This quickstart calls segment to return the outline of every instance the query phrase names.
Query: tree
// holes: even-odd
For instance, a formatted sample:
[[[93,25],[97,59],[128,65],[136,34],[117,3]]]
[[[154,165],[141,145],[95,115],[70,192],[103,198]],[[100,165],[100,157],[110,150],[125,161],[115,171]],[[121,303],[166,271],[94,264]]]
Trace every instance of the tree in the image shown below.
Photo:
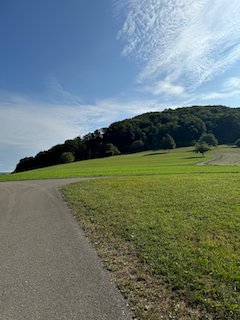
[[[59,160],[59,162],[63,164],[66,163],[70,163],[74,161],[75,159],[75,158],[72,153],[73,152],[63,152],[60,157]]]
[[[26,157],[22,159],[21,159],[17,165],[14,171],[14,173],[26,171],[31,169],[34,168],[35,164],[34,162],[34,158],[32,157]]]
[[[131,150],[134,151],[141,151],[143,148],[144,144],[142,140],[137,140],[133,142],[131,146]]]
[[[205,143],[210,146],[216,146],[218,145],[218,141],[212,133],[204,133],[199,139],[198,141],[200,144]]]
[[[158,138],[154,136],[153,137],[151,141],[150,148],[151,149],[158,149],[160,143],[159,142]]]
[[[207,144],[203,142],[204,143],[198,143],[198,141],[195,145],[195,152],[198,152],[196,153],[200,152],[202,155],[202,157],[204,157],[204,153],[210,150],[211,150],[210,146]]]
[[[238,147],[240,147],[240,138],[236,140],[235,145]]]
[[[168,150],[170,149],[174,149],[176,146],[176,144],[174,140],[171,135],[167,134],[166,136],[162,138],[160,145],[160,149]]]

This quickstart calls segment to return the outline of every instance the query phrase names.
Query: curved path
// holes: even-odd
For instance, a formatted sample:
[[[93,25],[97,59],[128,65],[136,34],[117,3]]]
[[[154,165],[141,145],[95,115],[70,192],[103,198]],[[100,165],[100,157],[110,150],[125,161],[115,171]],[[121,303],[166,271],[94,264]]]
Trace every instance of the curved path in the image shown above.
[[[60,179],[52,180],[4,182],[0,183],[0,316],[1,320],[64,320],[120,320],[133,319],[120,293],[111,282],[108,274],[101,263],[94,249],[85,237],[83,232],[56,189],[69,183],[85,179]]]
[[[216,153],[212,154],[214,155],[214,158],[201,162],[196,164],[196,165],[201,166],[202,166],[209,162],[216,160],[220,158],[221,154]]]

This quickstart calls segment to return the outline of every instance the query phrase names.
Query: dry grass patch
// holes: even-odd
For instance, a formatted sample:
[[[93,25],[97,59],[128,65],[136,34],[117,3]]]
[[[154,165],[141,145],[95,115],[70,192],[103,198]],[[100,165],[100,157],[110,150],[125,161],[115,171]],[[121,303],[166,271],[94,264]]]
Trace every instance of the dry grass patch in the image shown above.
[[[185,302],[178,297],[173,291],[169,290],[163,285],[163,281],[158,275],[153,273],[147,263],[142,263],[136,253],[134,246],[129,242],[124,242],[121,238],[104,233],[99,226],[81,217],[78,213],[79,208],[73,208],[74,215],[84,229],[86,235],[93,244],[105,266],[110,272],[110,276],[126,300],[135,315],[135,320],[161,320],[176,319],[181,320],[194,319],[198,320],[203,319],[207,319],[212,320],[213,318],[210,314],[202,313],[197,309],[187,307]],[[83,206],[81,210],[86,210]]]

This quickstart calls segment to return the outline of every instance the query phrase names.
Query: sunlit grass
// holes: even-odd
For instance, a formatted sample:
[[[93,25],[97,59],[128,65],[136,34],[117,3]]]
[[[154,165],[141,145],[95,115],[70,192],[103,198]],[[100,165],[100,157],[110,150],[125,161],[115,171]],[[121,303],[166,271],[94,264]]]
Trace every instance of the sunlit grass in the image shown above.
[[[239,238],[240,222],[240,174],[183,174],[179,175],[126,177],[93,181],[86,181],[68,186],[63,189],[64,198],[78,211],[79,219],[94,223],[96,232],[101,233],[102,237],[111,235],[113,239],[117,237],[133,244],[139,258],[143,262],[148,264],[150,273],[156,274],[169,289],[178,293],[191,306],[199,306],[207,312],[217,315],[222,319],[232,318],[239,319],[240,261],[240,242]]]
[[[160,151],[162,150],[152,151],[148,151],[134,154],[114,156],[106,158],[85,160],[68,164],[54,166],[3,176],[5,175],[0,176],[0,181],[17,180],[64,178],[104,176],[116,176],[139,175],[169,174],[180,173],[220,172],[240,172],[240,167],[222,166],[208,166],[204,167],[195,165],[196,163],[213,158],[212,153],[206,153],[204,157],[194,152],[193,153],[194,147],[174,149],[167,153]],[[216,151],[235,151],[237,148],[226,146],[220,146],[212,150],[212,152]]]

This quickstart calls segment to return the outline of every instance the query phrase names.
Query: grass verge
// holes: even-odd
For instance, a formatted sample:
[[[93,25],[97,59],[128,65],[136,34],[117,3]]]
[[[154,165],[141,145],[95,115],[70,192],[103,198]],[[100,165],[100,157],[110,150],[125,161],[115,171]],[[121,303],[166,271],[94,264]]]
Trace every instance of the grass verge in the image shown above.
[[[129,177],[92,181],[86,181],[65,187],[61,190],[64,198],[70,205],[80,222],[85,228],[108,267],[115,274],[118,285],[139,319],[167,319],[171,318],[182,319],[240,319],[239,299],[240,279],[240,243],[239,239],[240,219],[239,195],[240,189],[240,174],[174,174],[164,175]]]

